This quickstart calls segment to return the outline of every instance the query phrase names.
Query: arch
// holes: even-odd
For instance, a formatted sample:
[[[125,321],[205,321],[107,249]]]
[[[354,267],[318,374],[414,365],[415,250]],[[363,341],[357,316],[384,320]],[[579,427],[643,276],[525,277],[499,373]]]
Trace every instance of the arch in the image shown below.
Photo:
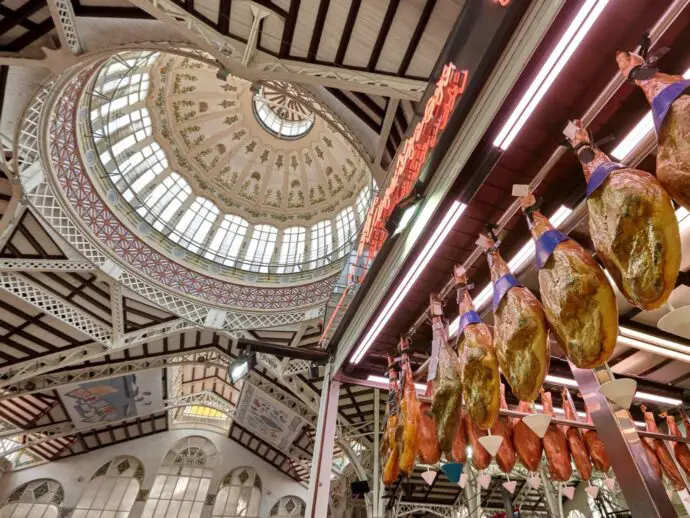
[[[188,436],[175,443],[166,453],[159,467],[156,478],[150,492],[142,514],[142,518],[174,516],[178,518],[191,518],[200,516],[205,502],[214,468],[218,462],[218,453],[214,444],[209,440],[200,436]]]
[[[115,512],[119,516],[127,516],[131,509],[138,494],[141,482],[144,476],[144,469],[142,463],[134,457],[128,456],[118,456],[105,463],[95,472],[81,496],[72,514],[72,518],[98,518],[111,517]]]
[[[306,511],[306,503],[300,497],[289,495],[280,498],[271,509],[269,513],[269,518],[304,518]]]
[[[60,506],[64,498],[64,492],[60,483],[52,479],[38,479],[26,483],[18,488],[9,496],[0,509],[0,518],[58,518]]]
[[[261,480],[255,469],[251,467],[239,467],[234,469],[225,476],[221,482],[212,513],[212,518],[251,518],[258,517],[262,494],[262,485]]]

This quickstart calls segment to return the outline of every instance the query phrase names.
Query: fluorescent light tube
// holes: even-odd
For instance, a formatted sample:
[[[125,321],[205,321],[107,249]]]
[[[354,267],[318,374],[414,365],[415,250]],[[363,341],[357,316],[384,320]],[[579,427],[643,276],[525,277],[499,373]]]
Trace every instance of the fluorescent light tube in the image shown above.
[[[651,344],[676,351],[690,356],[690,347],[687,346],[680,343],[639,331],[625,326],[619,326],[619,331],[622,336],[630,339],[634,339],[635,342],[641,341],[647,344]]]
[[[646,137],[654,131],[653,117],[650,110],[645,115],[611,153],[612,158],[623,161],[629,156]],[[682,75],[686,79],[690,79],[690,68]]]
[[[546,382],[573,387],[577,387],[578,386],[577,382],[573,379],[566,378],[552,375],[547,375],[545,379]]]
[[[382,376],[372,375],[367,376],[367,381],[379,383],[384,383],[387,387],[389,382],[388,378]],[[426,389],[426,384],[419,383],[415,383],[415,387],[417,392],[425,393]]]
[[[690,355],[663,347],[661,347],[624,336],[618,336],[618,342],[624,345],[649,352],[672,359],[676,359],[690,364]]]
[[[379,314],[359,345],[350,362],[356,364],[362,359],[364,355],[398,307],[447,236],[466,208],[466,204],[455,201],[433,233],[411,267],[405,275],[395,291]]]
[[[523,96],[494,141],[496,147],[506,150],[543,97],[579,45],[607,4],[609,0],[586,0],[559,41],[553,49],[541,69],[525,92]]]

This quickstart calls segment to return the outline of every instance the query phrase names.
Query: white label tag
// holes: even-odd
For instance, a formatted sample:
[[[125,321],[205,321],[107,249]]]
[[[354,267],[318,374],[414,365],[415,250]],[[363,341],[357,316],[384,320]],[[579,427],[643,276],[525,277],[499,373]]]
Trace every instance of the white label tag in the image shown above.
[[[478,239],[476,240],[475,244],[482,248],[487,250],[493,246],[494,246],[494,244],[491,239],[484,235],[480,234]]]
[[[427,377],[427,381],[435,380],[437,372],[438,365],[438,361],[440,345],[440,340],[439,331],[435,329],[434,334],[432,341],[432,347],[431,354],[428,367]]]
[[[572,141],[575,137],[578,130],[578,127],[572,122],[574,121],[569,121],[566,127],[564,128],[563,133],[566,137],[567,138]]]
[[[512,188],[512,195],[516,197],[520,197],[529,195],[530,194],[529,189],[529,185],[523,184],[514,184]]]

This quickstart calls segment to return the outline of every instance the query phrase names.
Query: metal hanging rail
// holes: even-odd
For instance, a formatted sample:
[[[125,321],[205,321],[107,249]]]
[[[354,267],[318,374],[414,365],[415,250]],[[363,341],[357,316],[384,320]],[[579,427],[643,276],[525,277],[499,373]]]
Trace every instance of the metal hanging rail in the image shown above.
[[[588,126],[606,105],[625,82],[625,78],[620,73],[616,73],[596,99],[580,119]],[[650,38],[653,45],[658,41],[686,7],[690,4],[690,0],[676,0],[668,8],[650,31]],[[529,185],[531,191],[535,190],[567,151],[566,146],[559,146],[553,153],[533,178]],[[495,233],[502,231],[508,223],[520,210],[520,201],[516,199],[503,214],[496,223]],[[407,332],[407,336],[411,336],[429,319],[429,307],[415,321]],[[481,256],[483,252],[478,245],[462,264],[467,272]],[[452,276],[439,292],[440,300],[444,301],[453,290],[455,285]],[[581,206],[573,212],[581,214]]]

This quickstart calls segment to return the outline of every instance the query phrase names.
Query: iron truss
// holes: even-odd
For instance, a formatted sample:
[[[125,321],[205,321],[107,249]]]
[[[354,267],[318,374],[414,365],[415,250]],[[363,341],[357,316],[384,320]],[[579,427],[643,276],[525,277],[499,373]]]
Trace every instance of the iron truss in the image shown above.
[[[395,517],[401,517],[411,515],[418,513],[428,513],[443,518],[457,518],[459,510],[455,506],[451,505],[403,502],[399,501],[396,506]]]

